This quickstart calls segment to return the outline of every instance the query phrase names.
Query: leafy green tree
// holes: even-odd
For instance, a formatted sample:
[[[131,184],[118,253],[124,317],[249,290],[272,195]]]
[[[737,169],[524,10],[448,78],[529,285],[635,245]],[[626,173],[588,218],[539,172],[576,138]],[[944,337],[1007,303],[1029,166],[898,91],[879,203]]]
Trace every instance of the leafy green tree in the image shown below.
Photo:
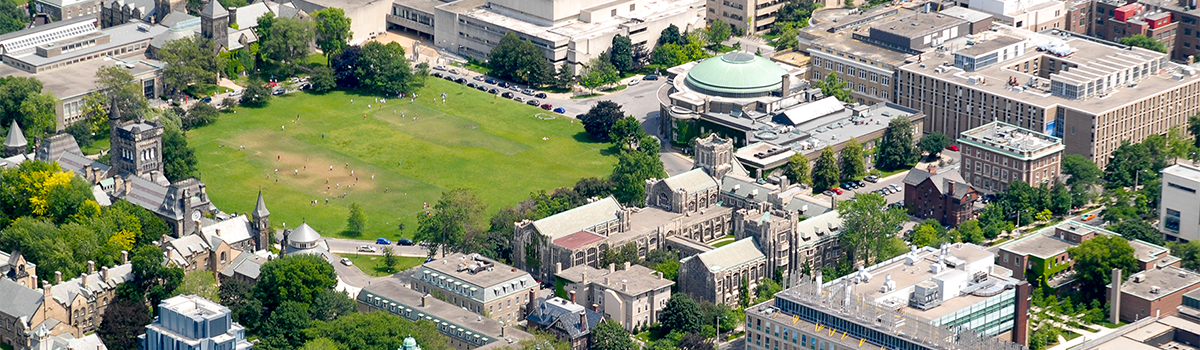
[[[1121,44],[1139,47],[1151,50],[1166,53],[1167,49],[1164,43],[1158,41],[1143,34],[1137,34],[1132,36],[1121,38],[1117,40]]]
[[[26,28],[30,20],[29,13],[26,12],[21,4],[14,0],[4,0],[0,2],[0,34],[4,34],[21,30]]]
[[[519,83],[531,85],[543,85],[551,82],[554,71],[550,62],[546,60],[542,50],[530,41],[520,39],[515,32],[510,31],[502,37],[499,43],[490,51],[488,64],[492,75]]]
[[[651,52],[650,62],[654,64],[668,67],[680,65],[688,61],[688,57],[683,51],[682,46],[674,43],[669,43],[657,47]]]
[[[357,89],[360,84],[355,75],[355,68],[359,63],[362,53],[362,47],[357,45],[347,47],[329,59],[329,65],[334,71],[334,76],[339,87],[346,89]]]
[[[912,233],[911,243],[917,247],[936,246],[940,245],[937,229],[933,226],[922,224]]]
[[[323,51],[327,58],[348,46],[348,40],[354,35],[351,31],[351,20],[345,16],[344,10],[335,7],[331,7],[314,12],[316,45]]]
[[[395,268],[398,262],[393,248],[389,246],[383,249],[383,262],[387,273],[395,273]]]
[[[320,66],[315,68],[314,68],[311,77],[313,92],[319,93],[323,93],[331,91],[338,86],[334,70],[326,66]]]
[[[230,308],[233,312],[232,317],[234,321],[238,322],[252,332],[257,333],[267,315],[266,310],[261,301],[250,297],[243,306],[239,308]]]
[[[361,206],[356,201],[349,206],[349,215],[347,219],[347,232],[353,236],[360,236],[366,231],[367,218],[365,213]]]
[[[617,121],[625,117],[625,113],[619,104],[608,100],[604,100],[591,107],[587,113],[583,116],[581,121],[584,126],[586,132],[598,141],[610,141],[612,130]]]
[[[187,144],[187,140],[181,131],[170,128],[164,129],[163,142],[164,175],[171,181],[177,181],[192,177],[198,177],[199,173],[197,167],[198,162],[195,157],[194,152]]]
[[[755,304],[761,303],[773,298],[776,293],[781,292],[782,288],[776,281],[769,279],[762,279],[757,286],[755,292],[756,299]]]
[[[386,44],[373,41],[362,46],[361,55],[355,69],[356,77],[362,87],[378,94],[389,94],[393,95],[399,92],[409,94],[414,92],[422,86],[415,76],[403,49],[399,43],[393,42]]]
[[[304,332],[298,331],[308,328],[311,322],[309,312],[309,304],[301,302],[286,300],[276,309],[270,315],[263,324],[260,330],[261,335],[265,338],[275,338],[271,345],[283,345],[289,348],[297,348],[302,346],[307,339]],[[276,343],[281,339],[283,343]],[[270,349],[274,346],[266,346]]]
[[[268,262],[260,268],[260,280],[255,285],[253,293],[255,299],[260,300],[267,309],[274,310],[286,301],[298,302],[306,306],[312,303],[315,298],[325,290],[333,288],[336,284],[333,266],[321,257],[313,255],[288,255]],[[307,319],[307,310],[305,314]]]
[[[248,304],[253,297],[252,294],[254,284],[245,281],[233,279],[229,279],[222,282],[218,288],[218,299],[213,300],[218,302],[224,306],[228,307],[232,310],[236,310],[241,308]]]
[[[204,270],[196,270],[185,274],[179,285],[172,293],[174,295],[196,295],[215,302],[219,302],[218,286],[215,275],[211,272]]]
[[[289,18],[274,18],[270,20],[270,24],[267,28],[263,28],[261,20],[258,30],[259,33],[268,32],[268,35],[259,39],[260,48],[259,52],[263,59],[274,64],[278,67],[287,67],[297,63],[308,55],[311,41],[313,42],[316,30],[314,22],[306,20]]]
[[[1085,241],[1074,247],[1068,248],[1067,251],[1075,262],[1074,266],[1080,286],[1080,293],[1091,298],[1103,297],[1107,286],[1110,281],[1112,268],[1119,268],[1126,272],[1125,276],[1131,275],[1137,269],[1137,265],[1134,251],[1126,239],[1118,236],[1098,235],[1092,239]]]
[[[813,168],[812,174],[813,188],[820,190],[834,188],[838,185],[839,174],[836,157],[831,147],[826,147],[816,161]]]
[[[136,284],[136,290],[139,295],[144,295],[148,305],[156,307],[162,300],[171,297],[171,292],[175,290],[182,281],[184,274],[181,268],[165,266],[162,252],[158,247],[151,245],[137,247],[132,253],[130,260]]]
[[[1062,172],[1069,176],[1065,182],[1069,185],[1082,184],[1091,185],[1098,184],[1103,173],[1094,162],[1081,155],[1075,154],[1068,154],[1063,156],[1062,161]]]
[[[601,57],[593,59],[587,64],[580,78],[581,85],[593,91],[599,87],[609,85],[617,82],[620,78],[619,74],[613,65],[607,60]]]
[[[609,62],[617,71],[624,72],[628,72],[632,70],[634,65],[632,42],[628,36],[623,36],[618,34],[614,36],[611,47],[608,53]]]
[[[918,145],[920,149],[928,153],[930,158],[937,156],[942,150],[951,145],[953,141],[945,134],[938,132],[933,132],[922,137]]]
[[[341,292],[330,289],[326,289],[319,292],[310,307],[310,313],[313,320],[329,322],[341,316],[352,314],[355,312],[356,302],[348,296],[345,292]]]
[[[418,215],[418,229],[414,237],[418,241],[428,242],[429,254],[432,258],[440,247],[444,253],[447,248],[461,251],[465,237],[484,231],[484,214],[487,206],[470,190],[461,188],[445,192],[429,213]]]
[[[820,88],[824,96],[834,97],[843,102],[852,102],[853,100],[850,96],[850,91],[847,82],[839,80],[836,73],[831,72],[826,75],[824,80],[816,82],[818,88]]]
[[[800,30],[803,26],[797,26],[789,23],[784,25],[777,36],[776,40],[771,43],[774,48],[778,51],[793,50],[798,49],[799,42],[797,38],[799,34]]]
[[[1067,215],[1072,207],[1073,201],[1070,191],[1064,183],[1057,182],[1049,189],[1050,193],[1048,208],[1055,215]]]
[[[847,141],[841,153],[841,162],[840,166],[842,179],[856,179],[866,175],[864,153],[862,144],[854,137]]]
[[[553,79],[553,86],[559,89],[570,89],[574,83],[575,77],[573,70],[570,64],[562,64],[557,70]]]
[[[390,350],[400,348],[404,339],[409,336],[413,337],[424,350],[451,350],[447,338],[438,332],[436,324],[427,320],[415,322],[383,311],[376,311],[368,313],[351,313],[328,322],[316,321],[312,322],[309,328],[302,331],[310,339],[329,339],[336,343],[339,349],[369,349]]]
[[[183,129],[188,130],[213,123],[218,118],[219,112],[212,104],[202,102],[193,104],[182,119]]]
[[[709,39],[715,44],[721,43],[729,39],[732,34],[732,29],[730,25],[721,20],[716,20],[709,24],[709,27],[706,33]]]
[[[1161,232],[1151,225],[1141,220],[1123,220],[1106,228],[1117,233],[1128,240],[1132,240],[1136,239],[1161,246],[1166,243]]]
[[[805,184],[811,185],[812,181],[810,173],[810,167],[809,160],[804,154],[796,153],[790,157],[788,162],[784,169],[784,174],[790,179],[792,183]]]
[[[956,228],[962,237],[962,241],[966,242],[979,244],[985,242],[985,236],[982,228],[978,220],[969,220],[962,223]]]
[[[1149,149],[1142,143],[1134,144],[1124,140],[1121,145],[1114,151],[1105,169],[1104,179],[1111,185],[1125,187],[1134,186],[1135,182],[1144,182],[1154,178],[1156,174],[1152,171],[1154,159]]]
[[[680,293],[676,293],[671,296],[659,317],[660,323],[663,328],[683,332],[697,332],[701,329],[702,323],[700,306],[687,295]]]
[[[1193,144],[1195,148],[1200,148],[1200,113],[1192,115],[1188,119],[1188,132],[1192,135],[1193,139]]]
[[[686,44],[684,37],[680,33],[679,28],[673,24],[670,24],[669,26],[660,32],[660,37],[658,40],[657,45],[659,46],[667,44],[672,44],[681,45]]]
[[[26,138],[30,140],[35,140],[44,136],[52,134],[55,130],[56,124],[56,106],[61,102],[50,91],[29,96],[22,101],[17,111],[19,116],[15,118],[22,127]]]
[[[667,176],[661,160],[656,152],[634,151],[622,151],[618,156],[618,162],[610,179],[615,185],[613,192],[614,197],[623,204],[640,206],[644,204],[645,190],[645,180],[652,178],[666,178]]]
[[[1191,270],[1195,270],[1200,269],[1200,241],[1193,240],[1186,243],[1168,243],[1168,247],[1170,248],[1171,254],[1180,258],[1182,262],[1182,267]]]
[[[221,67],[213,42],[200,36],[189,36],[167,42],[156,54],[167,65],[163,70],[164,86],[169,93],[176,96],[180,95],[191,85],[201,83],[215,83]]]
[[[911,121],[907,118],[894,118],[889,123],[881,140],[874,149],[878,151],[877,164],[878,167],[885,170],[895,170],[908,167],[917,160],[919,154],[913,140],[914,128]]]
[[[15,119],[20,124],[23,129],[28,128],[30,121],[23,118],[19,111],[21,105],[24,100],[41,92],[43,88],[43,84],[37,79],[33,77],[22,77],[10,76],[8,77],[0,77],[0,126],[7,128],[11,125],[11,121]]]
[[[141,84],[137,83],[129,70],[123,67],[114,65],[105,65],[97,70],[95,74],[95,82],[100,98],[101,104],[91,117],[97,119],[98,127],[93,127],[93,132],[107,132],[107,121],[108,117],[107,113],[115,107],[119,109],[123,118],[132,118],[141,114],[150,106],[144,94]],[[187,70],[187,67],[176,67],[176,69]],[[172,44],[168,43],[167,47],[172,47]]]
[[[145,305],[143,300],[117,297],[106,308],[96,332],[107,347],[114,349],[137,349],[137,336],[145,332],[145,326],[153,322],[149,308]]]
[[[637,349],[638,347],[634,342],[629,333],[618,323],[610,319],[602,322],[595,328],[592,340],[593,344],[592,349],[599,350],[616,350]]]
[[[316,338],[305,342],[304,346],[299,349],[301,350],[338,350],[339,348],[337,343],[332,340],[328,338]]]
[[[639,121],[632,116],[627,116],[617,120],[610,129],[609,139],[623,148],[632,150],[638,148],[638,143],[646,134],[642,128]]]
[[[881,195],[874,193],[858,193],[853,201],[842,201],[837,203],[836,208],[842,218],[845,229],[839,236],[839,241],[848,256],[848,261],[854,261],[863,260],[868,265],[878,261],[887,259],[904,251],[896,252],[894,239],[895,227],[907,220],[907,215],[903,209],[895,207],[889,207],[885,198]]]
[[[243,106],[256,107],[265,107],[272,97],[272,92],[270,88],[266,86],[266,83],[258,79],[252,79],[247,86],[241,98],[241,102]]]

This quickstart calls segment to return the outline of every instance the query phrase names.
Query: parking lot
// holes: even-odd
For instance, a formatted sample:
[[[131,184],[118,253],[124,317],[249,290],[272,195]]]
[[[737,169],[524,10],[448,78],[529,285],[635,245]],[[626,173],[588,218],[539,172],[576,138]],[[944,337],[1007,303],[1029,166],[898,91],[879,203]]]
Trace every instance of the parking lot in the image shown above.
[[[907,174],[907,170],[881,179],[877,183],[873,183],[866,181],[862,181],[865,186],[851,190],[842,189],[843,193],[834,197],[839,201],[852,199],[856,194],[863,193],[868,193],[893,186],[898,190],[892,193],[883,195],[889,204],[904,201],[903,188],[904,186],[903,179]],[[825,196],[825,194],[816,194],[820,196]]]
[[[469,71],[442,66],[435,66],[432,75],[434,77],[456,82],[478,90],[526,104],[539,107],[546,110],[565,115],[568,111],[562,107],[557,107],[547,101],[549,94],[516,84],[511,83],[483,75],[470,76]]]

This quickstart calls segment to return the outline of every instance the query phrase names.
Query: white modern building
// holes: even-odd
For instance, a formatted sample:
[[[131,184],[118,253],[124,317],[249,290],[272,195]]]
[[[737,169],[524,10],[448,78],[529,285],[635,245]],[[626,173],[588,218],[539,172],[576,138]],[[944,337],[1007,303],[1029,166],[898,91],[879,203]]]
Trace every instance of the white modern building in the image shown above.
[[[232,320],[229,308],[195,295],[186,295],[173,297],[162,301],[159,306],[159,317],[151,324],[146,326],[146,333],[139,336],[139,349],[149,350],[184,349],[206,349],[249,350],[253,347],[245,338],[245,329]]]
[[[1200,165],[1188,164],[1177,164],[1162,170],[1163,175],[1162,179],[1159,218],[1159,230],[1164,233],[1167,241],[1188,241],[1200,239],[1200,206],[1196,206],[1200,201],[1200,196],[1197,192],[1200,187]]]

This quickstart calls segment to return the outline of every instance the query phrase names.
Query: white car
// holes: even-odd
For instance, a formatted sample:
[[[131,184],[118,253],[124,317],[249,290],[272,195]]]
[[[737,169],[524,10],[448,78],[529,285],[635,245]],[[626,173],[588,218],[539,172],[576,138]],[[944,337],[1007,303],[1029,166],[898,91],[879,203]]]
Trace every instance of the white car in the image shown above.
[[[243,91],[241,90],[236,90],[229,93],[229,96],[233,97],[242,95]]]
[[[352,266],[353,264],[351,260],[347,258],[343,258],[339,261],[344,265],[348,266]]]
[[[627,85],[629,86],[633,86],[637,85],[640,81],[641,80],[634,78],[636,79],[631,80]]]
[[[358,247],[358,251],[361,252],[370,252],[372,253],[376,251],[375,247],[374,247],[370,245],[362,245]]]
[[[447,71],[447,67],[443,65],[438,65],[433,67],[434,70],[445,71]]]

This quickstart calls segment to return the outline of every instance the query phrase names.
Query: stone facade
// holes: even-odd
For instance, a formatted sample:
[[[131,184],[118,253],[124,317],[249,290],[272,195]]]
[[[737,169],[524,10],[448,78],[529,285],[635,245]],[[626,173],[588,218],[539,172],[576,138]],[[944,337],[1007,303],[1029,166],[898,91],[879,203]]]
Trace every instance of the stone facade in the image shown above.
[[[910,170],[904,181],[905,185],[904,194],[906,206],[909,214],[917,217],[937,220],[943,225],[955,227],[964,222],[974,217],[974,203],[980,198],[980,194],[960,176],[958,171],[954,167],[940,168],[932,165],[923,170],[915,168]]]
[[[681,260],[679,274],[679,292],[686,294],[696,300],[723,304],[733,307],[738,306],[740,289],[743,283],[747,283],[746,289],[752,291],[763,278],[767,278],[771,268],[753,238],[746,238],[714,250]]]
[[[121,120],[120,110],[114,110],[110,115],[110,127],[112,162],[112,168],[119,174],[128,174],[148,178],[152,178],[163,172],[162,146],[163,126],[160,122],[141,119],[126,121]]]
[[[0,279],[0,289],[5,295],[0,301],[0,342],[16,349],[29,349],[35,340],[34,332],[39,329],[51,336],[66,334],[79,338],[96,330],[107,307],[114,298],[116,289],[119,284],[132,279],[132,266],[128,262],[128,253],[123,251],[121,264],[111,267],[101,267],[98,271],[94,263],[89,261],[87,271],[76,278],[63,281],[61,273],[56,271],[53,284],[49,281],[42,281],[40,289],[26,284],[38,278],[29,267],[25,270],[29,275],[17,279],[9,278]],[[10,257],[10,263],[30,265],[18,253]]]

